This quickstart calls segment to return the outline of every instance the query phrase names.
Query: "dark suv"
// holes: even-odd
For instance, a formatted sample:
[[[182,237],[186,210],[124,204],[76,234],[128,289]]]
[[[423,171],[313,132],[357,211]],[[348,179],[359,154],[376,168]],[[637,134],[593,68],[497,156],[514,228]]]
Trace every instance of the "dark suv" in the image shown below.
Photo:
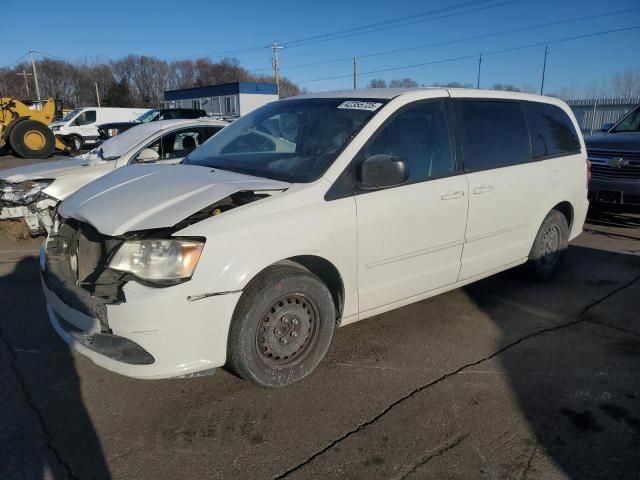
[[[640,106],[636,106],[613,126],[604,124],[603,129],[606,133],[596,135],[585,139],[589,159],[591,163],[591,179],[589,185],[589,201],[596,202],[632,205],[640,205]]]
[[[175,108],[173,109],[153,109],[146,112],[132,122],[115,122],[99,125],[98,130],[100,141],[103,141],[113,136],[121,133],[136,125],[153,121],[175,119],[194,119],[208,116],[205,110],[185,108]]]

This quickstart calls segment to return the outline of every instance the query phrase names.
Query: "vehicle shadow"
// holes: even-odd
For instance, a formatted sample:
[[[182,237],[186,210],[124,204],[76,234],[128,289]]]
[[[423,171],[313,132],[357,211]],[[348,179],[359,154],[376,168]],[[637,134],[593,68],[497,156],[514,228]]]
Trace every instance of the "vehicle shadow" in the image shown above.
[[[0,478],[27,480],[49,478],[86,478],[106,480],[111,478],[101,445],[83,401],[81,385],[70,349],[55,333],[49,323],[39,281],[38,262],[33,256],[16,262],[0,261],[0,369],[2,380],[0,397],[3,407],[0,413]]]
[[[541,450],[569,478],[595,478],[637,479],[640,471],[640,334],[637,299],[640,294],[640,259],[633,256],[571,245],[562,274],[554,281],[538,283],[526,279],[523,271],[514,269],[465,287],[467,295],[500,329],[502,338],[498,360],[507,377],[507,384],[515,397],[520,410],[535,438],[535,444],[530,446],[529,467],[536,453]],[[521,344],[514,332],[524,326],[531,331]],[[527,468],[526,472],[533,478],[546,475]],[[624,265],[624,271],[615,269]]]

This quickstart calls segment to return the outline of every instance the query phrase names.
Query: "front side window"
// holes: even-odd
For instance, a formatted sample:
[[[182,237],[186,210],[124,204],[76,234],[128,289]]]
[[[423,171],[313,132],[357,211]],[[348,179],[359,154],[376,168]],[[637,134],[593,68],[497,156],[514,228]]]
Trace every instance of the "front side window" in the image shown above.
[[[70,121],[71,120],[79,113],[81,109],[74,109],[66,114],[62,119],[61,121],[64,122]]]
[[[163,160],[184,158],[216,133],[222,129],[222,127],[216,126],[200,127],[188,128],[166,134],[149,144],[145,149],[150,149],[156,152],[158,156],[157,160]],[[131,162],[136,163],[137,157]]]
[[[205,145],[193,152],[183,163],[199,165],[285,181],[302,183],[314,181],[325,172],[355,135],[383,105],[384,101],[380,99],[351,101],[347,99],[306,99],[272,102],[245,115],[225,128]]]
[[[146,123],[157,120],[159,115],[160,115],[160,111],[156,109],[152,109],[139,116],[136,120],[141,123]]]
[[[554,105],[534,102],[524,102],[524,106],[531,135],[532,156],[534,159],[544,157],[576,153],[580,153],[580,144],[578,136],[572,123],[567,114],[560,108]]]
[[[371,143],[366,147],[360,156],[362,160],[374,155],[385,154],[402,158],[407,162],[409,173],[408,183],[413,183],[450,175],[455,172],[455,165],[452,153],[444,102],[436,101],[410,107],[399,114],[379,132]]]
[[[96,120],[96,111],[94,111],[88,110],[90,111],[85,111],[78,116],[75,121],[75,125],[81,126],[86,125],[93,124]]]
[[[502,101],[498,100],[494,101],[463,100],[459,102],[463,128],[465,134],[464,149],[464,165],[465,171],[477,171],[516,165],[530,161],[530,156],[529,136],[521,104],[517,102]]]
[[[640,108],[636,108],[636,109],[632,111],[617,124],[611,131],[612,133],[625,132],[636,132],[640,131]]]

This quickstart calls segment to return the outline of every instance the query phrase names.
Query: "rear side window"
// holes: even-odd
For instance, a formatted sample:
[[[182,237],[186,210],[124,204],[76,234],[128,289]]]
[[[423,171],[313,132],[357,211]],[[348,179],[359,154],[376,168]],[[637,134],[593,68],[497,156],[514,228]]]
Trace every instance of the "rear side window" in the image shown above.
[[[531,157],[530,153],[529,136],[522,108],[519,102],[497,101],[479,101],[469,100],[460,102],[460,113],[465,134],[464,151],[464,165],[465,171],[476,171],[504,167],[529,162]]]
[[[580,152],[580,144],[578,136],[570,119],[566,113],[560,108],[556,106],[548,104],[532,102],[525,102],[524,106],[531,134],[532,154],[534,159],[544,157],[572,154]]]

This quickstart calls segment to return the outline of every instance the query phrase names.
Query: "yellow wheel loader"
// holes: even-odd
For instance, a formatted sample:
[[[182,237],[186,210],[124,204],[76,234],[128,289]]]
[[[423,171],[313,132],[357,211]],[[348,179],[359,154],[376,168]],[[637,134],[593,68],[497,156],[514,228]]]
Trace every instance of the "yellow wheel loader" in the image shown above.
[[[62,111],[61,101],[50,98],[43,102],[29,106],[22,102],[12,98],[0,97],[0,149],[6,146],[10,147],[16,155],[25,158],[40,159],[50,157],[56,149],[68,153],[72,151],[71,147],[64,143],[62,139],[55,136],[48,126]]]

